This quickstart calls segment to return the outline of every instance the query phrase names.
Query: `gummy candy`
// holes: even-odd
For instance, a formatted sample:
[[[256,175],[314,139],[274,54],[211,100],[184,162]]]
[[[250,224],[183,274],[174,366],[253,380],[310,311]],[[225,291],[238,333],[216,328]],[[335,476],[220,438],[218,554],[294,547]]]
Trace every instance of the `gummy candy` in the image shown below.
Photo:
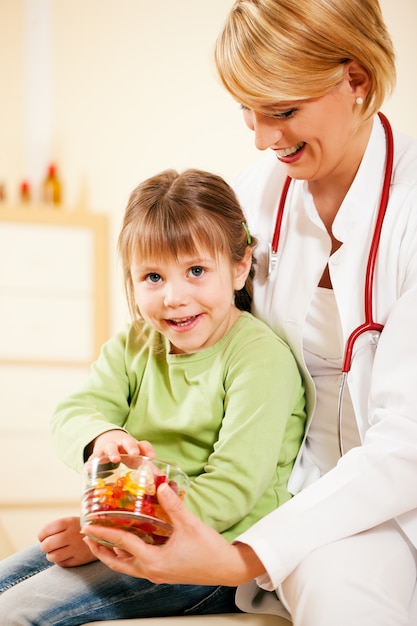
[[[96,478],[85,492],[83,500],[84,522],[116,527],[135,533],[147,542],[159,545],[165,543],[173,530],[169,519],[158,503],[156,493],[158,486],[163,482],[168,482],[171,487],[181,498],[185,494],[180,492],[176,482],[168,479],[166,475],[161,473],[154,474],[149,464],[144,464],[135,470],[129,471],[111,481],[107,482],[102,478]]]

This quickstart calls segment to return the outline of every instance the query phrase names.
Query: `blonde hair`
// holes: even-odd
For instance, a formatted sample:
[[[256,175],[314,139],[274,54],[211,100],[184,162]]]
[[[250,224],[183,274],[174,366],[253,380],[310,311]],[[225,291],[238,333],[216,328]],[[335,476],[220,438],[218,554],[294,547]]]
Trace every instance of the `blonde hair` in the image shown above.
[[[248,245],[253,249],[256,244],[256,239],[250,237],[242,210],[233,189],[220,177],[211,173],[195,169],[189,169],[180,174],[173,169],[162,172],[144,181],[135,188],[129,199],[118,241],[118,247],[122,261],[128,304],[134,321],[140,317],[134,296],[131,266],[134,259],[156,260],[160,259],[176,261],[181,254],[196,254],[202,249],[214,255],[225,254],[233,265],[244,259]],[[252,259],[252,266],[244,288],[235,293],[235,303],[239,309],[250,311],[253,291],[254,259]]]
[[[248,101],[263,106],[283,101],[320,97],[326,94],[342,80],[345,66],[349,60],[356,60],[368,73],[371,85],[369,93],[361,109],[363,117],[368,117],[378,111],[387,95],[394,89],[396,77],[395,56],[391,39],[384,22],[378,0],[236,0],[215,46],[215,62],[223,84],[236,100],[244,104]]]

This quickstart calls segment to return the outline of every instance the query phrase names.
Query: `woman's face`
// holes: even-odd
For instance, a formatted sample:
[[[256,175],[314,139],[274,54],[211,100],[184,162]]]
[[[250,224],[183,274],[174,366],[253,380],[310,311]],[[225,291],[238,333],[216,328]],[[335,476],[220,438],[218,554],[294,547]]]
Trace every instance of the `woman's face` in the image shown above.
[[[313,181],[324,179],[330,176],[345,177],[347,172],[356,172],[363,154],[371,128],[368,122],[362,122],[359,113],[359,106],[356,102],[357,95],[365,95],[352,88],[349,80],[345,79],[328,94],[317,98],[268,104],[264,107],[251,108],[250,103],[246,103],[242,106],[245,123],[255,134],[255,145],[259,150],[271,149],[275,152],[277,159],[285,165],[288,174],[291,178]]]

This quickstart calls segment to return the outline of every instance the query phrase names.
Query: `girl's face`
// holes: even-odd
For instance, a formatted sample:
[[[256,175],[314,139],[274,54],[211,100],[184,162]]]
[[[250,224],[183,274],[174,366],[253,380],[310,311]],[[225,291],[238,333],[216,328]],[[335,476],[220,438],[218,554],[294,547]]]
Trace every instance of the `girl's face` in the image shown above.
[[[244,119],[247,125],[255,134],[255,143],[258,149],[263,150],[269,148],[275,152],[277,159],[285,165],[289,176],[293,178],[311,181],[325,180],[332,177],[337,178],[353,177],[360,163],[370,131],[372,122],[361,122],[359,118],[359,106],[356,102],[357,95],[364,97],[366,93],[353,88],[350,79],[346,78],[328,94],[318,98],[278,103],[255,109],[242,105]]]
[[[132,263],[131,270],[135,300],[141,315],[147,323],[167,337],[170,342],[172,353],[190,353],[200,351],[214,344],[226,334],[238,317],[240,313],[233,303],[234,291],[243,287],[250,268],[251,256],[235,266],[223,255],[214,258],[210,253],[204,252],[199,257],[180,256],[177,261],[162,260]]]

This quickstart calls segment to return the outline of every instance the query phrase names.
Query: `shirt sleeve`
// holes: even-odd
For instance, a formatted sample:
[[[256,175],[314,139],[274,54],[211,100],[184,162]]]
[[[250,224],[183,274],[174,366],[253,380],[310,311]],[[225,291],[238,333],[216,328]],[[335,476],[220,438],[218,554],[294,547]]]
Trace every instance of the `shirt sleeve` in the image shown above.
[[[52,442],[56,449],[59,456],[65,464],[80,472],[84,462],[84,451],[86,446],[98,436],[104,432],[123,427],[130,409],[130,391],[132,387],[132,381],[127,372],[126,359],[128,336],[128,332],[124,331],[113,337],[103,345],[99,358],[92,366],[90,374],[83,386],[75,393],[64,399],[57,407],[52,417],[50,427]],[[134,372],[139,372],[142,368],[138,365],[128,369]],[[145,356],[138,351],[138,362]]]

